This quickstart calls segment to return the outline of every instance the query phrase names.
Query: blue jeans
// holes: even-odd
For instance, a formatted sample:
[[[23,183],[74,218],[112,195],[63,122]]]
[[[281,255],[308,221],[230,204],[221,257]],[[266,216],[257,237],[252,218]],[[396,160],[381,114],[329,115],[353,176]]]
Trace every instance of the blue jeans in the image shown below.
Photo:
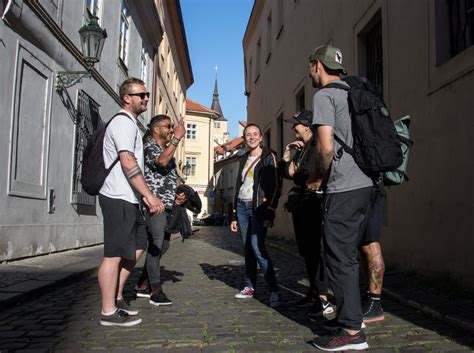
[[[257,261],[271,292],[278,291],[278,287],[275,274],[274,268],[265,247],[265,239],[267,232],[267,228],[263,226],[263,223],[257,220],[253,208],[252,202],[238,200],[237,205],[237,215],[238,225],[242,238],[244,250],[246,274],[245,286],[256,289],[257,275]]]

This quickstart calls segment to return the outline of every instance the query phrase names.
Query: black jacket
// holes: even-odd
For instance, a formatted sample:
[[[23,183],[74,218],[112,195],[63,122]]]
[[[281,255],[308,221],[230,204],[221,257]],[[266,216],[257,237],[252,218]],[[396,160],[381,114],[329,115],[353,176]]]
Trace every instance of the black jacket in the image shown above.
[[[281,184],[276,167],[277,167],[275,155],[267,148],[263,147],[261,158],[257,163],[254,170],[253,199],[252,197],[254,212],[260,205],[271,206],[275,209],[278,205],[278,201],[281,194]],[[236,208],[240,188],[242,185],[242,172],[249,153],[246,153],[239,158],[239,167],[236,184],[232,220],[236,220]]]
[[[202,205],[200,198],[197,192],[189,186],[185,185],[179,185],[176,190],[176,195],[183,192],[185,195],[187,200],[183,204],[179,205],[174,204],[172,208],[171,214],[168,218],[166,229],[166,233],[167,232],[172,234],[180,232],[183,240],[192,235],[192,228],[189,219],[187,215],[186,209],[188,209],[194,213],[200,213]]]
[[[286,179],[293,180],[294,184],[302,189],[306,189],[307,180],[315,171],[315,140],[313,139],[308,147],[305,151],[300,151],[296,152],[291,161],[287,162],[282,160],[278,162],[278,174]],[[297,167],[297,169],[291,178],[289,175],[289,167],[292,161]]]

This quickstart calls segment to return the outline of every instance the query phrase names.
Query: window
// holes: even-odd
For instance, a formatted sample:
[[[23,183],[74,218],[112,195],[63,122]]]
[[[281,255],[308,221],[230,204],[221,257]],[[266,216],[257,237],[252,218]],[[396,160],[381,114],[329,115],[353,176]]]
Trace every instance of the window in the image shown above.
[[[168,85],[170,83],[170,79],[171,63],[171,56],[170,47],[168,47],[167,50],[167,60],[166,67],[167,77],[167,81]]]
[[[264,134],[263,142],[266,147],[270,149],[271,147],[271,129],[269,128]]]
[[[232,188],[234,185],[233,174],[233,170],[229,170],[228,177],[228,188]]]
[[[301,111],[305,109],[305,86],[303,86],[298,92],[295,97],[295,103],[296,111]]]
[[[277,142],[278,150],[277,152],[279,156],[283,156],[284,146],[284,125],[283,112],[282,112],[278,115],[277,122]]]
[[[436,34],[436,53],[437,65],[440,65],[462,52],[474,44],[474,0],[436,0],[435,6]]]
[[[197,124],[193,123],[187,123],[186,132],[186,139],[195,140],[197,139]]]
[[[283,17],[284,19],[284,0],[277,0],[277,31],[276,37],[277,39],[280,37],[283,30],[284,24]]]
[[[160,73],[164,71],[165,69],[165,60],[163,54],[160,54]]]
[[[267,19],[267,38],[266,36],[267,41],[266,45],[267,47],[267,54],[266,61],[264,62],[268,63],[270,59],[271,55],[271,51],[272,37],[271,33],[272,29],[272,18],[271,13],[270,13]]]
[[[220,129],[220,122],[214,122],[214,128],[219,129]]]
[[[248,92],[250,92],[252,82],[252,75],[253,65],[252,60],[249,61],[248,72],[247,70],[248,76]]]
[[[222,172],[219,178],[218,182],[219,188],[223,188],[225,187],[224,184],[225,176],[226,174],[224,170],[222,170]]]
[[[256,55],[255,74],[255,83],[257,82],[260,76],[260,71],[261,53],[261,38],[259,38],[257,44],[256,51],[257,49]]]
[[[195,176],[196,174],[196,162],[197,158],[194,156],[186,156],[186,164],[184,165],[189,165],[190,167],[188,176]]]
[[[146,50],[143,43],[142,42],[141,58],[140,75],[140,79],[145,82],[146,82],[147,74],[146,76],[147,70],[147,61]]]
[[[129,27],[129,23],[128,19],[129,15],[129,11],[127,6],[125,0],[121,0],[120,28],[119,49],[119,58],[122,60],[123,64],[127,65],[128,55],[128,45]]]
[[[100,17],[100,0],[84,0],[84,23],[87,23],[89,17],[87,13],[87,10],[92,14],[98,17],[99,17],[99,21],[101,20]]]
[[[383,97],[383,42],[381,14],[379,10],[368,23],[358,36],[359,44],[360,44],[358,52],[359,58],[359,74],[366,77],[375,87],[378,93]]]
[[[82,190],[82,186],[80,182],[82,162],[83,153],[88,140],[96,129],[100,127],[102,123],[99,112],[99,105],[88,95],[83,91],[79,89],[78,96],[78,118],[76,122],[75,131],[74,162],[72,193],[72,204],[77,207],[77,212],[80,213],[95,214],[96,206],[96,197],[88,195],[85,191]]]

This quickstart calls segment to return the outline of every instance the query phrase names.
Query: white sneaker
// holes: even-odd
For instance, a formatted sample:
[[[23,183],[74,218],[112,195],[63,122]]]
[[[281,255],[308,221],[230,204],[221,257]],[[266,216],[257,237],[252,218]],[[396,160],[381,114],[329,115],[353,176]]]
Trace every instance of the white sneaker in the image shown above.
[[[276,292],[271,292],[270,299],[270,307],[275,308],[281,306],[281,300],[279,294]]]
[[[255,291],[253,288],[249,287],[245,287],[244,289],[237,294],[236,293],[235,298],[240,299],[242,299],[253,298]]]

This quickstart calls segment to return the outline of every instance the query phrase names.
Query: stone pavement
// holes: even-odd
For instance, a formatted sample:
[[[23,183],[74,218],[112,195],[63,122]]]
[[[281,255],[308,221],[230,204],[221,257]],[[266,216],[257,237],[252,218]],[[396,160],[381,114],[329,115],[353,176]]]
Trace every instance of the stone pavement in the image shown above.
[[[312,322],[307,319],[303,310],[295,308],[290,304],[307,290],[303,262],[292,253],[284,250],[277,242],[269,250],[275,264],[282,295],[286,305],[275,310],[268,306],[268,294],[262,278],[256,298],[239,302],[233,296],[242,286],[243,262],[239,237],[222,228],[212,227],[202,227],[199,232],[183,243],[178,240],[173,241],[169,251],[163,259],[164,290],[174,302],[173,306],[163,307],[150,306],[146,299],[132,300],[131,304],[140,310],[143,324],[130,328],[106,328],[97,324],[100,305],[96,275],[69,277],[67,283],[59,285],[50,284],[46,292],[40,295],[37,291],[30,298],[15,305],[2,306],[0,310],[0,352],[199,352],[316,352],[306,341],[321,333],[320,322]],[[370,325],[366,331],[371,352],[471,352],[474,346],[474,339],[470,333],[454,327],[441,320],[435,320],[410,307],[385,297],[384,306],[386,317],[384,322]],[[99,257],[89,260],[89,272],[100,262],[100,252]],[[6,276],[0,265],[0,278],[13,281],[14,272]],[[128,287],[129,293],[138,275],[138,269],[134,273]],[[60,269],[58,273],[67,272],[66,260]]]

